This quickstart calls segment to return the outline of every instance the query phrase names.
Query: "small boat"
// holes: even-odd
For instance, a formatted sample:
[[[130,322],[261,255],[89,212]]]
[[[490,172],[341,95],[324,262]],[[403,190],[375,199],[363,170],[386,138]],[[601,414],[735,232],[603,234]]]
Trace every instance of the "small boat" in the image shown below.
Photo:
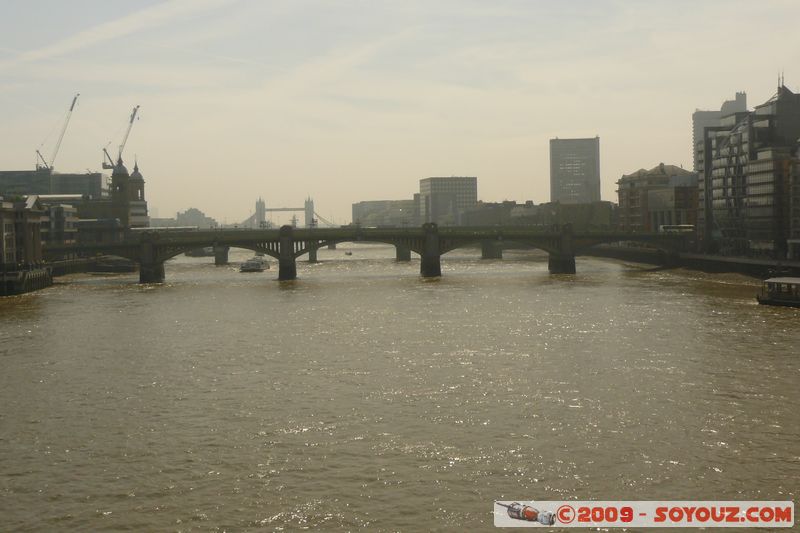
[[[352,252],[350,251],[345,251],[345,255],[350,256],[352,255]]]
[[[800,307],[800,278],[796,277],[773,277],[763,281],[761,289],[757,296],[758,303],[764,305],[786,306],[793,307]]]
[[[240,267],[240,272],[263,272],[264,270],[269,268],[268,262],[262,257],[257,256],[247,260]]]

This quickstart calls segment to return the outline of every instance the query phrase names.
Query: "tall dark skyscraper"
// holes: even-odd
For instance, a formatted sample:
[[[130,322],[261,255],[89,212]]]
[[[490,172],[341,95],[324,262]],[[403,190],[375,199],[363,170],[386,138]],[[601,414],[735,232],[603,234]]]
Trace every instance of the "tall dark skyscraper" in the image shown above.
[[[550,139],[550,202],[558,202],[566,204],[588,203],[600,200],[599,136],[592,138],[568,139]]]

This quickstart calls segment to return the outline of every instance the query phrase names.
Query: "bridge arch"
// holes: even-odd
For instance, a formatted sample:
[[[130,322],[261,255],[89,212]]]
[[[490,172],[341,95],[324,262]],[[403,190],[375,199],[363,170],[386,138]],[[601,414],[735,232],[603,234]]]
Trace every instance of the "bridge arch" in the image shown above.
[[[475,239],[463,240],[452,242],[445,241],[445,243],[441,248],[441,256],[458,249],[470,247],[477,245],[481,245],[487,242],[491,242],[497,244],[503,244],[507,243],[512,244],[523,245],[532,249],[538,249],[550,253],[557,251],[557,246],[552,243],[536,240],[513,239],[497,238],[489,239],[476,237]]]
[[[184,245],[178,246],[170,246],[159,249],[156,257],[157,261],[165,262],[183,253],[202,247],[210,247],[215,245],[215,243],[208,243],[204,245],[194,245],[188,246]],[[242,244],[226,244],[223,246],[230,248],[237,248],[250,250],[256,253],[263,253],[275,259],[279,259],[278,253],[260,245]],[[132,260],[138,260],[135,256]]]
[[[295,241],[295,245],[301,245],[295,249],[294,258],[298,258],[310,252],[333,244],[337,244],[349,242],[356,243],[385,244],[397,247],[398,246],[406,247],[411,251],[421,256],[422,255],[421,246],[411,239],[407,241],[403,239],[389,239],[373,238],[363,239],[341,238],[330,239],[315,241]]]

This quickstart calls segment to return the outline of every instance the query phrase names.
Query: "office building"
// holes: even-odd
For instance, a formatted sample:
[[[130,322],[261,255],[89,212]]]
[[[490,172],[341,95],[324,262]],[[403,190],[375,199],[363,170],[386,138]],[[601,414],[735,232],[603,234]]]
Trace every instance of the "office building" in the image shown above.
[[[795,156],[792,162],[790,174],[790,196],[789,201],[790,205],[789,222],[789,237],[787,241],[787,245],[788,251],[787,258],[794,260],[800,260],[800,145],[795,152]]]
[[[738,113],[743,113],[747,111],[746,92],[736,92],[734,100],[726,100],[718,111],[696,110],[692,115],[692,146],[694,169],[696,172],[700,172],[699,160],[702,155],[703,146],[700,144],[703,138],[705,128],[714,128],[719,127],[722,118]]]
[[[550,196],[551,202],[558,202],[566,204],[576,204],[600,201],[600,178],[599,137],[593,138],[567,139],[550,139]]]
[[[662,163],[649,170],[642,169],[622,176],[617,182],[618,204],[618,224],[621,231],[633,231],[651,232],[658,231],[663,225],[696,225],[698,198],[697,186],[698,182],[697,174],[674,165],[666,165]]]
[[[791,234],[792,214],[798,209],[793,203],[798,194],[794,189],[800,133],[800,96],[781,84],[773,97],[750,112],[736,113],[722,118],[717,128],[705,128],[699,159],[702,170],[699,186],[699,211],[698,216],[699,236],[705,251],[733,255],[785,258],[789,251],[787,240]]]
[[[457,225],[462,224],[461,218],[463,213],[477,204],[477,177],[454,177],[431,177],[420,180],[419,204],[419,213],[422,222],[432,222],[442,225]]]
[[[65,194],[77,194],[84,195],[97,200],[106,194],[106,184],[104,176],[100,173],[88,172],[84,174],[64,173],[55,173],[49,169],[41,167],[35,170],[9,171],[0,171],[0,193],[8,197],[15,195],[22,196],[32,194],[38,195]]]
[[[77,242],[78,222],[78,210],[76,206],[65,203],[49,203],[44,198],[40,196],[40,200],[44,210],[41,220],[41,239],[43,243],[52,244],[73,244]]]
[[[41,219],[46,211],[35,194],[23,197],[16,197],[12,199],[6,199],[0,196],[0,228],[2,232],[0,242],[0,270],[8,271],[26,267],[42,262],[41,227]],[[8,294],[9,292],[5,290],[1,294]]]
[[[394,227],[413,226],[417,225],[417,221],[415,217],[415,208],[413,199],[405,200],[384,200],[364,201],[352,204],[352,223],[367,227]]]

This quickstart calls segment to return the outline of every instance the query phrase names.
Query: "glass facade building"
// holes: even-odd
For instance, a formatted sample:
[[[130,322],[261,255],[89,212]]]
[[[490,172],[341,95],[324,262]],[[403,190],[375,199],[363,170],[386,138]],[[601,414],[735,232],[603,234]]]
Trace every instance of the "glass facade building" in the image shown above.
[[[699,186],[699,199],[700,211],[698,223],[705,251],[732,255],[786,257],[792,206],[792,177],[797,161],[796,155],[800,133],[800,96],[781,85],[773,97],[750,112],[739,113],[723,118],[719,126],[705,128],[702,155],[698,158],[703,169]]]
[[[726,100],[718,111],[696,110],[692,116],[692,143],[694,170],[698,172],[702,169],[701,164],[703,146],[702,142],[705,128],[710,127],[720,127],[721,119],[730,115],[747,111],[746,92],[736,92],[734,100]]]

